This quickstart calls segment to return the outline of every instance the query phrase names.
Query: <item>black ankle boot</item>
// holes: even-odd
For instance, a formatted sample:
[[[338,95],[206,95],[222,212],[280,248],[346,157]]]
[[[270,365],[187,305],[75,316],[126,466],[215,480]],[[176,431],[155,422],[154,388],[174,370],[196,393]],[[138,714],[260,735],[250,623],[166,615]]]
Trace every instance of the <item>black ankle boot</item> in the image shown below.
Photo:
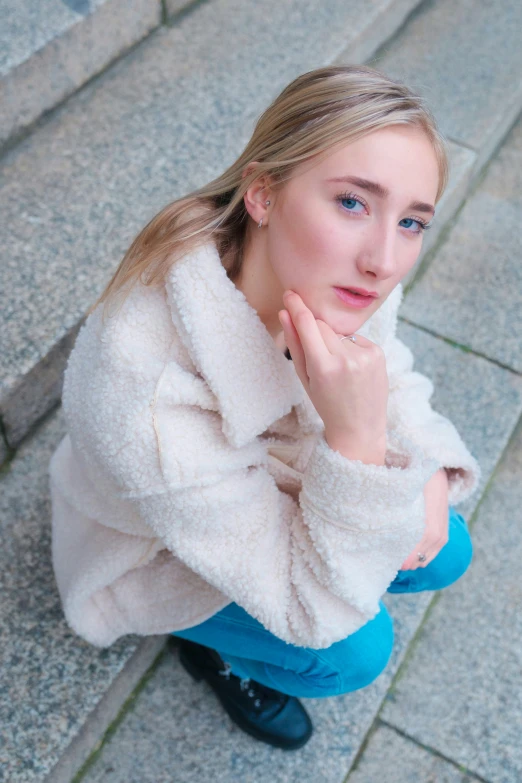
[[[171,649],[179,644],[180,649],[179,658],[182,665],[195,680],[205,679],[215,692],[230,717],[240,728],[251,736],[273,746],[288,750],[300,748],[307,743],[313,733],[313,727],[310,717],[298,699],[263,685],[251,679],[242,679],[231,672],[229,663],[223,661],[215,650],[181,638],[174,642],[171,636],[169,642]]]

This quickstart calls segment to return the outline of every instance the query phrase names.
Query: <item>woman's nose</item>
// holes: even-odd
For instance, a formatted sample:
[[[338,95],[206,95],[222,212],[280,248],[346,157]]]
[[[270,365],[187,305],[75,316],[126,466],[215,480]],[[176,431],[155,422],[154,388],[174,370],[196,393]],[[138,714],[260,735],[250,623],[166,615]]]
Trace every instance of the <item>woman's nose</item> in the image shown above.
[[[382,230],[368,237],[368,241],[363,253],[361,253],[360,260],[360,268],[363,276],[368,273],[372,274],[378,279],[387,279],[395,274],[397,270],[397,263],[396,232],[392,232],[387,230]]]

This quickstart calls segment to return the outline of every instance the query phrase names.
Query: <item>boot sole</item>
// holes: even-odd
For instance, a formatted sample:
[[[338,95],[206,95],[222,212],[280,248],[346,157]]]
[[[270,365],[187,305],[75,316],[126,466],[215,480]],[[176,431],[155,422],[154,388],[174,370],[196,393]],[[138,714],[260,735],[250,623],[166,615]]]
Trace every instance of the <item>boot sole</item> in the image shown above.
[[[309,740],[313,732],[313,729],[303,738],[293,744],[284,743],[260,731],[250,724],[245,721],[244,717],[240,711],[235,709],[234,705],[228,702],[212,685],[206,678],[199,668],[189,659],[185,656],[183,651],[180,649],[179,659],[182,665],[189,674],[198,682],[205,679],[211,687],[225,710],[236,725],[242,730],[254,738],[261,741],[284,750],[296,750],[304,746]]]

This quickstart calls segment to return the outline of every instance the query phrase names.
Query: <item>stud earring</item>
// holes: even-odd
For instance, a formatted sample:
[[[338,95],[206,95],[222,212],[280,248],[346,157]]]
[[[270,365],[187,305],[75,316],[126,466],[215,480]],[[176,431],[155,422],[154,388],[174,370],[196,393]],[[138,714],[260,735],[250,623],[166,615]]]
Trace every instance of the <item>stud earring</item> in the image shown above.
[[[265,203],[265,205],[268,205],[266,206],[270,205],[271,201],[270,203],[270,200],[267,200]]]

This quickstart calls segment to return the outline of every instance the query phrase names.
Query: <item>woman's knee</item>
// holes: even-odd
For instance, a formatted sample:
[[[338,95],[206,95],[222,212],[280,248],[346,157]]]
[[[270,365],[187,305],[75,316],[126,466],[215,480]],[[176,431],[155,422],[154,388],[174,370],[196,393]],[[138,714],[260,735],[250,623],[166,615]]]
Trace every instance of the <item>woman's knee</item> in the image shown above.
[[[380,602],[380,613],[356,633],[353,641],[357,644],[352,678],[352,668],[348,657],[343,677],[348,685],[354,685],[353,690],[367,686],[377,678],[384,670],[388,664],[392,653],[394,642],[394,636],[393,621],[384,604]]]
[[[394,642],[393,620],[381,600],[379,613],[355,633],[335,644],[327,650],[332,651],[339,676],[339,693],[351,692],[365,687],[374,681],[384,670],[388,664],[392,653]]]
[[[325,649],[302,651],[301,666],[276,664],[248,659],[240,659],[238,668],[238,661],[229,655],[225,657],[232,663],[232,672],[244,677],[250,677],[259,682],[293,696],[304,698],[317,698],[333,696],[363,688],[375,680],[388,664],[392,652],[394,640],[393,622],[383,602],[379,601],[380,610],[375,617],[354,633]]]
[[[325,649],[313,650],[306,667],[291,674],[280,667],[275,667],[265,663],[265,670],[270,678],[271,685],[287,693],[301,697],[317,698],[337,695],[363,688],[375,680],[388,664],[392,652],[394,639],[393,622],[382,601],[380,601],[380,611],[376,616],[356,632]]]

